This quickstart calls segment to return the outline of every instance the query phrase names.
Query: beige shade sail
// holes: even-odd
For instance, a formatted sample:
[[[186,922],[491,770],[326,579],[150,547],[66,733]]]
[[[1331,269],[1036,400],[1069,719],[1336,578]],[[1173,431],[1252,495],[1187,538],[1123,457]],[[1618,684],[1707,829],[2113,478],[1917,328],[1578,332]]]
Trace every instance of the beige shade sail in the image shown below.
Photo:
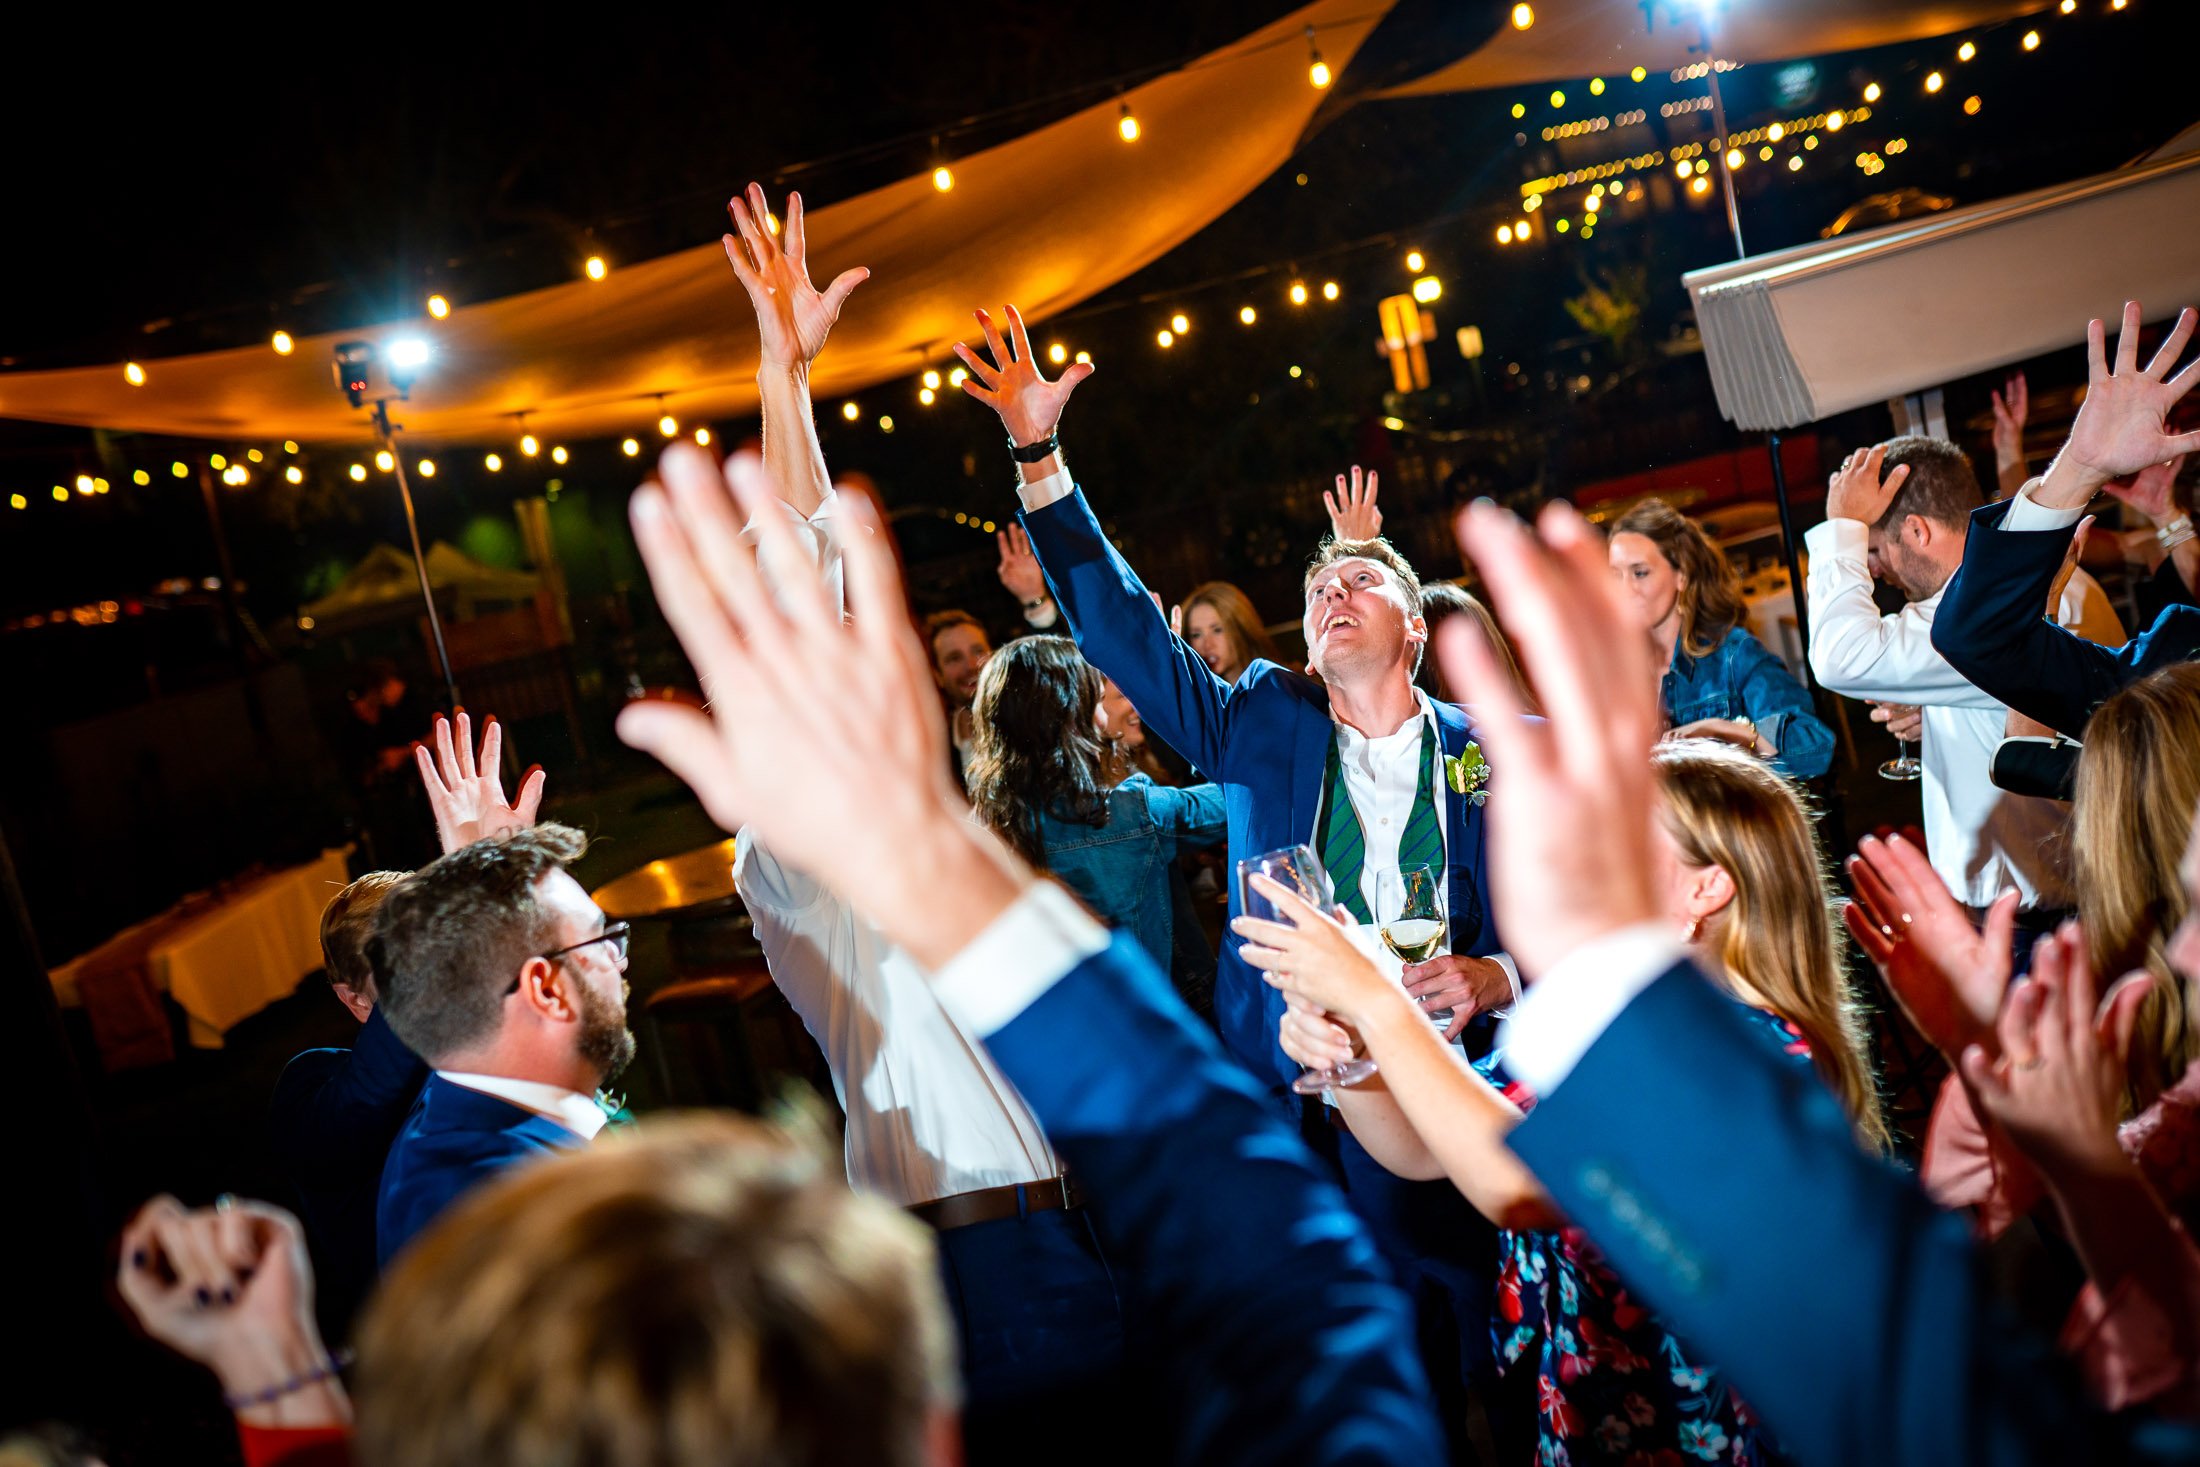
[[[1121,96],[994,148],[952,161],[953,189],[940,193],[927,172],[835,204],[812,198],[807,227],[813,273],[820,282],[856,264],[870,268],[812,382],[822,401],[947,362],[950,343],[973,335],[972,307],[1014,301],[1034,327],[1151,263],[1217,218],[1287,160],[1326,94],[1309,85],[1307,26],[1338,76],[1390,7],[1391,0],[1318,0],[1259,31]],[[455,308],[445,320],[417,319],[300,339],[289,357],[260,346],[143,362],[144,385],[126,383],[124,364],[0,375],[0,417],[192,437],[356,443],[372,437],[366,411],[351,409],[333,385],[331,350],[338,340],[426,337],[435,355],[404,406],[392,409],[413,442],[495,444],[516,438],[520,413],[540,437],[654,436],[661,412],[690,423],[749,413],[755,407],[756,337],[750,309],[716,242],[549,289]],[[1142,135],[1126,144],[1117,129],[1120,102],[1133,106]],[[866,413],[920,411],[913,393],[866,406]]]
[[[1637,64],[1655,72],[1684,68],[1704,59],[1696,0],[1658,0],[1654,23],[1646,23],[1644,0],[1542,0],[1533,4],[1534,22],[1527,30],[1503,27],[1483,46],[1443,68],[1379,94],[1399,98],[1604,76],[1624,76]],[[2052,8],[2035,0],[1738,0],[1712,7],[1716,55],[1722,60],[1763,63],[1924,39]]]
[[[1740,429],[1784,430],[2083,341],[2089,318],[2115,319],[2126,299],[2140,300],[2151,318],[2200,302],[2200,258],[2191,227],[2200,220],[2200,153],[2195,151],[2033,192],[1698,271],[1682,277],[1693,298],[1720,411]]]

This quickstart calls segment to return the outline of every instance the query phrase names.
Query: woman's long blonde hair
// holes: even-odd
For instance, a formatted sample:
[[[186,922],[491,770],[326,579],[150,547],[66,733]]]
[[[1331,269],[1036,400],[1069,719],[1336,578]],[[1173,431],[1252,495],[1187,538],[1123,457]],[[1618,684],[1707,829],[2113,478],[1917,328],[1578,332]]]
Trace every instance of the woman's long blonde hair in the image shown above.
[[[1224,581],[1209,581],[1194,588],[1182,602],[1188,634],[1191,609],[1202,604],[1213,610],[1232,645],[1236,662],[1242,667],[1259,657],[1280,663],[1281,653],[1267,632],[1252,602],[1239,587]]]
[[[2190,907],[2178,867],[2200,802],[2200,665],[2187,663],[2162,670],[2121,690],[2102,705],[2086,725],[2077,778],[2071,835],[2079,911],[2095,976],[2103,988],[2142,966],[2155,976],[2154,990],[2142,1003],[2127,1065],[2127,1116],[2143,1109],[2184,1074],[2200,1052],[2186,987],[2166,959],[2167,943]]]
[[[1652,758],[1661,793],[1661,819],[1688,865],[1721,867],[1733,881],[1734,898],[1709,920],[1726,968],[1804,1036],[1819,1073],[1845,1106],[1860,1137],[1874,1149],[1885,1151],[1891,1144],[1870,1065],[1862,1018],[1845,973],[1832,887],[1810,818],[1793,786],[1762,762],[1724,743],[1694,739],[1659,745]]]
[[[1747,615],[1747,606],[1738,575],[1724,553],[1696,521],[1691,520],[1663,500],[1652,498],[1635,505],[1611,525],[1610,534],[1634,533],[1649,539],[1683,578],[1679,589],[1680,645],[1691,657],[1708,656]]]

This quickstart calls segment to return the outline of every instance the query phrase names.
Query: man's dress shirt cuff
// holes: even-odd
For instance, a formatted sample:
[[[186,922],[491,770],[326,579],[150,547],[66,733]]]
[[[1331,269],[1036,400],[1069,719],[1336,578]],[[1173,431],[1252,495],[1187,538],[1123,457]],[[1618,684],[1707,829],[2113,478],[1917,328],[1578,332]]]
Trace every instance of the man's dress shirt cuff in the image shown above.
[[[1074,479],[1065,471],[1059,471],[1040,479],[1019,485],[1019,497],[1025,511],[1036,511],[1067,497],[1075,490]]]
[[[2008,531],[2040,531],[2060,529],[2075,525],[2086,513],[2085,506],[2058,508],[2042,506],[2032,496],[2040,481],[2035,480],[2018,492],[2001,522],[2000,529]]]
[[[1548,1097],[1634,998],[1681,959],[1685,949],[1666,923],[1646,922],[1615,931],[1576,948],[1531,986],[1511,1014],[1500,1037],[1508,1070],[1539,1097]]]
[[[1109,946],[1108,933],[1060,885],[1037,879],[967,946],[933,974],[934,990],[944,1008],[970,1032],[984,1038],[1007,1026],[1072,970]]]

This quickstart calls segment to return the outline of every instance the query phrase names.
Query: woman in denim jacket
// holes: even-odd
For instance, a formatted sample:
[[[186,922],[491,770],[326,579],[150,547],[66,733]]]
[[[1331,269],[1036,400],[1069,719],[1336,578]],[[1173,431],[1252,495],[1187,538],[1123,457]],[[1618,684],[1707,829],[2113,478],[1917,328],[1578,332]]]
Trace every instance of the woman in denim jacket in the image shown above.
[[[1812,780],[1829,770],[1834,744],[1832,732],[1816,715],[1810,696],[1779,659],[1743,628],[1745,606],[1738,579],[1724,555],[1699,526],[1661,500],[1649,498],[1614,523],[1609,543],[1611,566],[1633,598],[1651,639],[1669,657],[1660,690],[1672,737],[1712,737],[1748,750],[1788,777]]]
[[[1121,778],[1095,723],[1103,679],[1067,637],[1033,636],[1011,642],[996,652],[981,676],[974,704],[975,749],[970,766],[970,791],[978,815],[1025,859],[1064,882],[1104,923],[1129,933],[1162,966],[1195,1012],[1210,1013],[1215,957],[1208,948],[1175,859],[1184,846],[1215,844],[1227,835],[1223,794],[1213,783],[1170,789],[1140,772]]]

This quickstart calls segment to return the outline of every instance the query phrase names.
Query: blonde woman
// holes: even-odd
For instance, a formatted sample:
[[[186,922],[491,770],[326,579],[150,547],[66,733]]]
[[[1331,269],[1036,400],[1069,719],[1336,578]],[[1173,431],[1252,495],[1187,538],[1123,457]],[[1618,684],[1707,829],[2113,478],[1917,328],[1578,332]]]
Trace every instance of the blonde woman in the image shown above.
[[[1172,618],[1175,628],[1215,675],[1233,687],[1257,657],[1280,663],[1281,654],[1265,629],[1254,607],[1243,591],[1229,582],[1211,581],[1194,588]]]
[[[1239,919],[1246,955],[1292,1002],[1281,1031],[1284,1048],[1308,1067],[1332,1064],[1355,1051],[1354,1034],[1380,1068],[1373,1080],[1334,1093],[1343,1119],[1372,1154],[1401,1176],[1449,1179],[1503,1231],[1494,1343],[1506,1368],[1535,1370],[1543,1460],[1621,1463],[1680,1452],[1682,1460],[1771,1461],[1779,1458],[1713,1369],[1698,1364],[1631,1296],[1590,1245],[1555,1214],[1539,1182],[1506,1146],[1506,1137],[1535,1099],[1504,1076],[1501,1057],[1476,1070],[1465,1065],[1336,921],[1271,890],[1297,926]],[[1661,795],[1657,843],[1667,913],[1699,968],[1760,1019],[1766,1041],[1814,1072],[1839,1097],[1863,1143],[1882,1149],[1888,1139],[1840,960],[1829,888],[1810,820],[1792,786],[1760,761],[1719,742],[1694,739],[1661,745],[1653,757]]]

